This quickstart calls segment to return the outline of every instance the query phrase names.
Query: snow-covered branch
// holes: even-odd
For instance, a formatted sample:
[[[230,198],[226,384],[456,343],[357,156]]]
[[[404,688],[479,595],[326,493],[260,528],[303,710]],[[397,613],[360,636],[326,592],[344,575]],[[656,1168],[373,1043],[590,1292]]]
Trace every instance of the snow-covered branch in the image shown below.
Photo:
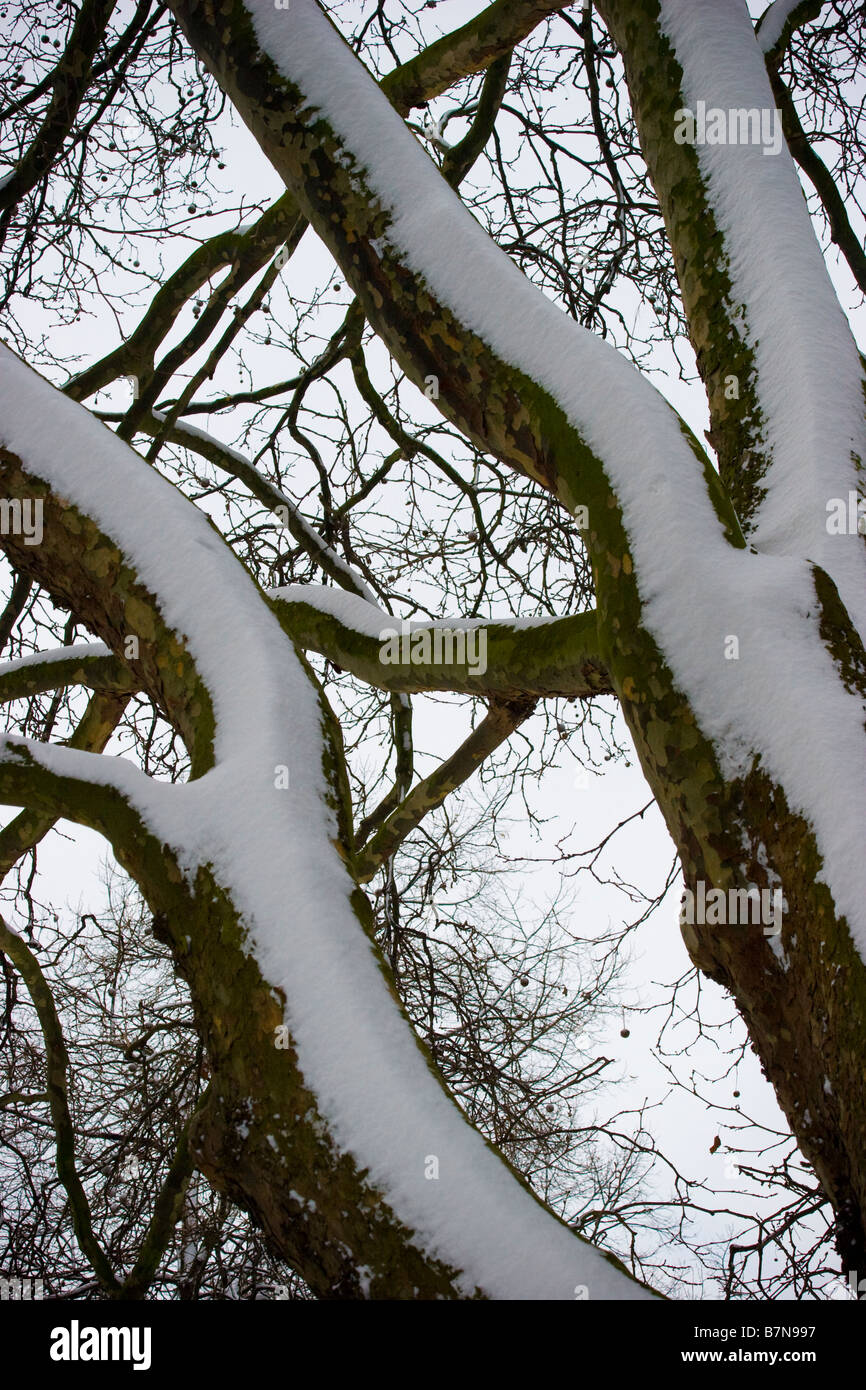
[[[760,48],[769,62],[777,62],[790,41],[792,35],[798,27],[819,15],[826,0],[774,0],[761,16],[755,28]]]
[[[79,820],[84,806],[96,804],[89,793],[114,792],[130,806],[145,805],[153,795],[154,782],[126,758],[95,753],[64,745],[50,744],[12,734],[1,734],[0,739],[0,789],[9,795],[32,785],[33,795],[42,801],[55,790],[61,811]],[[35,803],[25,795],[19,804],[29,805]]]
[[[859,360],[831,290],[790,158],[747,146],[693,148],[675,138],[678,111],[699,101],[761,107],[769,88],[764,60],[742,0],[662,0],[662,18],[641,0],[597,0],[622,50],[647,158],[665,212],[701,367],[712,390],[713,423],[730,420],[720,477],[660,394],[608,344],[583,331],[527,280],[470,215],[314,0],[293,0],[288,12],[258,0],[236,5],[228,32],[215,33],[194,0],[172,0],[173,11],[339,263],[371,323],[408,376],[421,387],[434,376],[441,410],[476,444],[552,491],[575,516],[580,515],[596,588],[600,653],[688,876],[726,888],[784,881],[794,903],[781,956],[705,931],[692,956],[719,981],[733,986],[805,1152],[843,1204],[852,1203],[849,1155],[862,1150],[862,1119],[852,1119],[843,1141],[821,1085],[810,1086],[808,1127],[791,1093],[791,1073],[811,1039],[779,1027],[778,1005],[765,977],[835,981],[850,979],[851,1008],[866,986],[866,863],[859,847],[866,816],[866,660],[855,623],[866,633],[864,549],[857,535],[835,550],[826,529],[828,495],[844,498],[864,452]],[[813,1060],[835,1089],[851,1083],[851,1052],[840,1026]],[[836,956],[813,957],[813,922],[838,921]],[[772,258],[780,245],[789,256],[784,282]],[[736,508],[761,544],[747,547]],[[809,727],[809,758],[799,742]],[[855,1259],[858,1220],[850,1222]]]
[[[41,809],[35,809],[26,795],[26,780],[18,778],[17,787],[26,807],[0,830],[0,879],[8,873],[21,856],[37,845],[53,827],[62,814],[67,814],[69,802],[66,798],[67,788],[59,782],[49,783],[40,792]],[[68,743],[69,748],[93,754],[101,754],[119,723],[127,703],[127,696],[97,692],[91,698]],[[85,800],[89,800],[89,787],[75,803],[83,809]],[[95,807],[89,807],[86,814],[91,815]],[[133,831],[139,828],[133,820]]]
[[[861,702],[840,686],[821,636],[815,585],[809,563],[746,552],[728,499],[666,402],[613,348],[576,326],[528,282],[476,224],[313,0],[296,0],[289,12],[276,11],[263,0],[245,0],[256,40],[218,44],[193,5],[175,0],[174,8],[338,259],[401,365],[419,377],[438,364],[442,406],[478,438],[480,396],[484,401],[483,444],[551,485],[571,505],[588,502],[587,538],[603,610],[602,653],[633,729],[661,714],[659,694],[641,686],[659,651],[693,708],[721,780],[747,775],[756,757],[815,828],[836,889],[866,951],[864,896],[852,882],[850,848],[831,799],[792,753],[792,731],[821,705],[828,736],[822,754],[866,816],[865,784],[828,730],[843,721],[856,745],[862,745]],[[692,62],[709,84],[732,81],[769,89],[762,56],[742,7],[726,0],[720,6],[665,5],[666,22],[699,27],[707,42]],[[834,486],[851,472],[850,457],[840,456],[853,424],[844,349],[837,376],[825,383],[835,414],[828,422]],[[768,370],[773,382],[790,352],[814,353],[815,321],[794,316],[797,339]],[[809,285],[825,275],[817,245],[799,234],[801,207],[793,222]],[[785,684],[771,707],[757,692],[774,686],[780,659],[786,669],[812,673],[802,682]],[[256,84],[272,93],[282,84],[278,142],[273,138],[274,100],[264,109],[248,95]],[[806,470],[813,505],[818,473],[781,417],[779,427]],[[761,633],[732,663],[724,655],[727,635]],[[803,200],[789,162],[781,183]],[[842,311],[826,308],[831,340]],[[327,128],[340,158],[331,158],[321,133]],[[800,480],[787,505],[802,511]],[[801,415],[798,426],[814,439],[813,420]],[[820,419],[827,419],[827,402],[814,402]],[[846,569],[860,573],[863,552]],[[683,40],[690,61],[696,40]],[[777,318],[766,329],[778,340]],[[620,637],[608,626],[616,614]]]
[[[862,635],[866,638],[866,547],[860,535],[836,535],[828,525],[828,501],[859,492],[859,460],[866,460],[866,435],[862,391],[863,373],[855,341],[838,301],[810,220],[793,161],[784,143],[763,55],[743,6],[736,0],[692,4],[685,0],[661,0],[661,24],[682,69],[683,110],[697,112],[700,102],[705,112],[705,132],[695,131],[696,153],[706,197],[722,240],[712,253],[725,257],[730,274],[729,318],[749,352],[754,372],[755,405],[761,424],[752,445],[764,455],[765,465],[754,483],[759,502],[753,514],[750,539],[763,552],[804,556],[821,565],[833,578]],[[800,7],[777,7],[777,24],[792,18]]]
[[[373,686],[393,692],[448,690],[501,698],[540,697],[588,698],[614,692],[600,655],[596,616],[594,611],[566,617],[482,619],[400,620],[374,604],[344,591],[310,585],[293,585],[269,590],[274,610],[285,631],[301,648],[314,651]]]
[[[104,643],[81,643],[45,652],[38,652],[0,664],[0,703],[31,696],[72,685],[81,685],[96,690],[133,693],[137,684],[129,668],[112,653]]]

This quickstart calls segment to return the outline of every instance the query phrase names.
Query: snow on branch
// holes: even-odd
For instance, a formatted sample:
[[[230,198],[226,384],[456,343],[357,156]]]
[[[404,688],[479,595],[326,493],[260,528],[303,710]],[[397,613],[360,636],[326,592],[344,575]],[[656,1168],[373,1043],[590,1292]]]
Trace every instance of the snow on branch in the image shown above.
[[[0,702],[29,697],[68,685],[82,685],[106,691],[132,692],[138,684],[128,667],[116,657],[104,643],[96,642],[77,644],[44,652],[37,652],[0,664]]]
[[[102,642],[93,642],[91,643],[81,643],[45,651],[39,651],[1,663],[0,664],[0,678],[23,669],[78,660],[79,661],[111,655],[110,649]]]
[[[105,788],[116,792],[130,805],[146,806],[154,794],[155,781],[125,758],[87,751],[57,744],[50,744],[12,734],[0,734],[0,786],[4,786],[4,770],[12,773],[24,769],[37,769],[49,775],[58,785],[78,783],[90,788]]]
[[[661,22],[683,71],[684,111],[703,113],[703,131],[696,131],[696,151],[709,203],[722,234],[732,287],[729,312],[753,354],[758,405],[764,424],[763,448],[771,463],[760,485],[766,494],[755,514],[751,539],[760,551],[807,556],[831,574],[862,636],[866,637],[866,548],[858,534],[842,536],[831,531],[828,503],[860,490],[858,463],[866,463],[866,424],[863,411],[862,368],[856,344],[832,285],[808,212],[793,160],[783,142],[781,112],[777,113],[765,64],[744,6],[737,0],[716,0],[711,4],[661,0]],[[776,4],[761,27],[761,37],[772,33],[800,7]],[[774,142],[763,140],[770,121]]]
[[[374,601],[323,586],[295,584],[275,587],[267,591],[272,598],[287,603],[305,603],[338,619],[343,626],[365,636],[380,637],[383,632],[392,630],[414,632],[437,628],[467,631],[484,628],[490,630],[498,626],[515,630],[554,625],[562,620],[555,616],[546,615],[530,618],[511,617],[500,619],[449,617],[438,619],[408,620],[404,622],[384,610]]]
[[[63,787],[49,782],[46,795],[40,798],[47,803],[42,810],[29,809],[29,796],[34,787],[32,778],[29,787],[26,777],[16,779],[26,807],[0,830],[0,878],[5,877],[21,856],[38,844],[55,825],[63,809],[62,803],[52,804],[53,798],[59,792],[63,801],[68,801]],[[119,695],[98,691],[91,696],[84,713],[73,732],[66,746],[96,754],[102,753],[121,719],[128,701],[128,694]],[[7,778],[7,788],[11,793],[12,779]]]
[[[822,7],[823,0],[774,0],[760,18],[756,27],[756,32],[760,49],[766,55],[772,54],[779,48],[786,37],[797,24],[803,22],[807,19],[816,17]]]
[[[289,585],[267,591],[282,626],[300,647],[315,651],[372,685],[394,692],[449,690],[506,698],[558,696],[583,698],[612,693],[611,681],[600,655],[595,611],[563,617],[541,616],[529,618],[411,620],[398,618],[352,594],[321,586]]]

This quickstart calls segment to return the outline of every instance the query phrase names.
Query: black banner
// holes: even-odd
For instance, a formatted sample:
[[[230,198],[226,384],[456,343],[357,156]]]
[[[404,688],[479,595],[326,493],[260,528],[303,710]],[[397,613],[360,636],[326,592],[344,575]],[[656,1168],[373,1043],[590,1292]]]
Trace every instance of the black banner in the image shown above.
[[[128,1303],[45,1301],[0,1300],[0,1346],[8,1375],[10,1355],[26,1350],[27,1369],[50,1383],[134,1376],[135,1382],[175,1373],[218,1374],[221,1385],[231,1376],[268,1373],[307,1377],[310,1353],[317,1349],[330,1381],[344,1347],[356,1373],[383,1355],[382,1333],[445,1334],[446,1339],[425,1345],[422,1370],[431,1373],[430,1346],[440,1349],[444,1374],[465,1373],[469,1346],[487,1373],[500,1358],[529,1354],[539,1375],[546,1357],[566,1358],[576,1375],[665,1375],[674,1367],[699,1377],[710,1367],[737,1372],[742,1367],[761,1367],[771,1376],[797,1368],[825,1374],[859,1362],[866,1319],[863,1302],[783,1303],[648,1302],[547,1304],[527,1303],[505,1310],[495,1303],[413,1311],[400,1305],[328,1304],[310,1302]],[[375,1330],[377,1351],[366,1341],[343,1339],[347,1321],[361,1338]],[[404,1375],[413,1377],[413,1366],[401,1356]]]

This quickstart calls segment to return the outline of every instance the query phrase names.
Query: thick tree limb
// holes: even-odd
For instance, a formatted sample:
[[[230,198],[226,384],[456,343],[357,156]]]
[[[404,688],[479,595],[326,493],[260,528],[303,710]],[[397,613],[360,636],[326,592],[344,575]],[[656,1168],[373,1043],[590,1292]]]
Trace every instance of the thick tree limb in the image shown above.
[[[816,239],[782,129],[774,131],[777,144],[763,143],[775,105],[765,62],[744,10],[733,0],[690,7],[671,0],[648,6],[637,0],[599,0],[598,8],[624,57],[630,96],[643,151],[666,224],[696,355],[710,406],[710,440],[719,457],[719,468],[743,527],[760,550],[808,556],[832,574],[856,622],[864,583],[862,546],[839,546],[826,530],[826,499],[858,486],[852,454],[866,455],[860,398],[862,377],[853,336],[840,308]],[[724,146],[714,146],[686,126],[700,99],[728,122]],[[821,336],[822,352],[789,355],[790,342],[810,332]],[[854,405],[844,418],[826,389],[829,360],[835,388]],[[783,274],[776,247],[784,236],[790,268]],[[736,199],[746,180],[751,197]],[[798,6],[795,15],[802,18],[810,7]]]
[[[12,803],[69,815],[106,833],[154,912],[154,931],[167,942],[191,988],[212,1068],[213,1090],[189,1137],[196,1164],[223,1190],[252,1210],[277,1248],[323,1297],[572,1296],[581,1276],[599,1293],[645,1298],[647,1291],[610,1259],[580,1240],[503,1167],[444,1089],[389,988],[385,965],[373,941],[370,906],[349,875],[348,788],[338,732],[316,685],[246,571],[198,509],[83,409],[52,389],[7,352],[0,352],[0,428],[7,450],[0,458],[3,481],[47,502],[44,539],[27,563],[55,588],[72,588],[77,555],[91,558],[81,585],[93,630],[121,650],[114,605],[140,591],[152,624],[152,655],[144,687],[177,678],[198,763],[188,784],[153,784],[131,765],[68,749],[14,745],[0,764],[0,790]],[[426,1150],[442,1156],[440,1179],[433,1190],[422,1170]],[[62,534],[71,516],[78,542],[74,551]],[[41,414],[41,430],[30,440],[27,423]],[[190,673],[205,686],[196,700]],[[105,553],[93,564],[96,535]],[[3,540],[18,555],[19,537]]]
[[[26,698],[72,685],[81,685],[97,691],[120,694],[134,694],[137,684],[127,666],[100,644],[83,644],[72,648],[60,648],[53,652],[38,653],[18,661],[0,664],[0,703]]]
[[[787,1115],[840,1214],[840,1250],[855,1266],[866,1250],[866,1117],[853,1072],[855,1019],[866,1009],[866,972],[851,932],[864,936],[862,893],[847,891],[842,848],[821,788],[805,787],[778,732],[815,716],[800,683],[777,687],[766,646],[750,653],[751,680],[724,684],[729,703],[721,712],[715,695],[724,661],[708,640],[717,614],[736,611],[741,632],[758,625],[809,653],[807,681],[822,679],[856,748],[862,748],[862,712],[847,693],[866,699],[866,665],[861,642],[832,582],[799,551],[784,565],[746,549],[731,498],[697,446],[636,372],[556,312],[487,240],[380,97],[314,3],[299,0],[277,20],[264,0],[239,0],[217,20],[210,0],[172,0],[185,29],[344,270],[369,318],[408,375],[420,386],[431,373],[440,381],[439,408],[479,446],[551,489],[571,511],[587,506],[586,541],[596,587],[601,654],[631,729],[643,768],[678,847],[688,877],[726,887],[765,882],[768,861],[785,884],[787,970],[762,937],[689,941],[694,958],[735,992]],[[638,0],[605,0],[604,13],[614,12],[640,124],[657,144],[656,174],[666,193],[684,175],[686,198],[698,166],[694,150],[673,141],[682,80],[655,7]],[[728,42],[724,74],[768,87],[762,56],[740,0],[694,7],[661,2],[673,25],[721,27]],[[687,311],[712,315],[721,297],[710,288],[714,225],[690,203],[681,237],[671,233],[676,255],[695,254],[699,291]],[[691,81],[717,82],[714,45],[690,43]],[[819,880],[804,861],[803,846],[822,842],[836,869]],[[859,805],[863,788],[827,737],[825,753]],[[819,1046],[808,1030],[816,990],[832,1023]],[[773,686],[788,715],[770,724],[757,692]],[[802,218],[802,197],[792,166],[782,202]],[[850,453],[833,448],[830,470],[840,483],[852,468]],[[832,949],[821,955],[814,922],[836,922]],[[792,800],[767,771],[767,748],[793,788]],[[840,375],[849,405],[861,402],[858,360],[852,393],[847,368]],[[812,237],[804,253],[809,276],[817,276],[821,257]],[[828,1097],[824,1078],[853,1101],[843,1114]],[[658,602],[641,598],[640,573],[657,585]],[[862,588],[847,585],[846,603],[863,607]],[[664,506],[653,506],[645,483],[664,490]],[[807,469],[813,500],[819,472]],[[819,534],[809,513],[809,546]],[[806,1092],[811,1124],[801,1123]],[[851,572],[863,562],[850,547]]]
[[[112,718],[119,718],[116,697],[94,696],[78,740],[67,745],[49,744],[9,735],[0,735],[0,799],[8,805],[21,805],[43,817],[66,818],[100,831],[122,857],[135,852],[140,843],[152,837],[133,801],[136,795],[146,804],[153,781],[127,760],[87,750],[89,744],[105,743],[114,726],[108,727]]]
[[[383,656],[387,632],[430,632],[432,652],[436,650],[436,634],[456,632],[445,623],[411,623],[403,630],[398,620],[365,604],[354,624],[348,609],[344,619],[321,606],[329,591],[321,591],[323,597],[305,601],[305,586],[293,586],[288,590],[272,591],[272,606],[284,629],[301,648],[317,652],[372,686],[393,692],[451,691],[510,700],[546,698],[586,698],[614,692],[600,654],[596,616],[593,611],[525,626],[505,620],[474,624],[485,649],[484,671],[471,669],[479,665],[468,652],[446,665],[409,652],[409,660],[393,659],[390,652]]]
[[[194,665],[179,638],[168,629],[151,595],[125,560],[118,547],[91,520],[46,487],[44,482],[26,472],[17,456],[0,447],[0,479],[8,497],[38,499],[44,509],[44,535],[41,545],[33,546],[12,532],[3,537],[3,546],[19,570],[37,580],[61,607],[70,608],[82,624],[99,635],[129,668],[138,689],[146,691],[156,706],[186,741],[196,773],[210,765],[212,757],[207,718],[200,717],[210,704]],[[128,636],[138,637],[138,656],[125,658],[124,650]],[[214,527],[214,543],[225,544]]]

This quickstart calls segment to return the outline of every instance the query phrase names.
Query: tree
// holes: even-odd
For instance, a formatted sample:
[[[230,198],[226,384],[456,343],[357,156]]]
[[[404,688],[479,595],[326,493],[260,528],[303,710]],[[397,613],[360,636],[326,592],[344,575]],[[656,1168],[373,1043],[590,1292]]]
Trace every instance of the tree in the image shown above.
[[[8,305],[56,250],[30,235],[49,200],[60,225],[60,312],[79,310],[89,294],[87,241],[101,236],[93,168],[103,158],[127,213],[144,197],[163,235],[173,196],[198,184],[219,92],[209,80],[177,84],[178,25],[287,187],[253,224],[209,238],[161,284],[136,328],[58,391],[6,349],[2,377],[3,545],[17,575],[2,626],[6,639],[37,588],[70,617],[63,647],[8,664],[0,678],[7,701],[83,686],[93,694],[67,747],[36,737],[7,735],[0,770],[1,796],[23,811],[3,835],[20,855],[61,816],[99,830],[141,890],[189,992],[212,1076],[187,1136],[195,1166],[260,1223],[271,1245],[320,1297],[647,1297],[648,1290],[548,1211],[464,1119],[398,1001],[364,886],[380,875],[382,913],[392,910],[394,852],[436,807],[525,724],[538,701],[616,696],[699,911],[684,914],[683,933],[694,964],[731,992],[798,1142],[835,1211],[837,1244],[846,1270],[866,1261],[866,1120],[860,1086],[866,1009],[860,842],[866,677],[863,538],[858,523],[864,441],[863,365],[827,270],[793,161],[796,157],[860,289],[864,262],[842,195],[859,208],[860,139],[826,54],[857,70],[863,23],[853,4],[776,1],[755,28],[741,0],[600,0],[577,15],[545,3],[498,0],[465,26],[399,61],[417,32],[412,10],[370,12],[353,38],[369,64],[392,63],[379,84],[313,0],[172,0],[168,10],[142,2],[125,32],[111,29],[112,4],[83,2],[59,60],[12,102],[18,148],[0,197],[10,258]],[[262,311],[309,224],[330,252],[355,298],[323,349],[292,378],[198,399],[242,328]],[[660,327],[686,325],[709,402],[711,456],[640,369],[640,336],[629,332],[619,289],[631,278],[653,296]],[[334,667],[386,696],[393,732],[394,782],[375,806],[352,792],[350,741],[335,713]],[[566,46],[521,44],[552,15],[581,75],[593,194],[573,216],[560,164],[581,159],[559,135],[548,64]],[[450,759],[414,785],[409,694],[454,691],[485,702],[484,716]],[[400,624],[388,585],[411,571],[427,604],[421,544],[438,525],[463,617]],[[127,69],[138,126],[150,129],[157,188],[137,191],[120,167],[128,109],[116,106],[115,74]],[[412,491],[428,468],[469,511],[480,572],[470,580],[463,545]],[[255,458],[194,427],[188,416],[274,400],[279,410],[241,419],[239,433],[264,435]],[[132,739],[138,762],[102,753],[134,700],[169,743],[159,775],[151,775],[151,736]],[[498,123],[511,114],[547,155],[542,180],[512,197],[526,167],[503,150]],[[483,621],[493,561],[499,583],[542,604],[541,621]],[[340,388],[341,363],[391,450],[373,470]],[[43,1025],[55,1122],[63,1127],[63,1048],[46,1001]],[[406,464],[407,526],[363,507]],[[487,146],[502,199],[467,193],[486,230],[456,192]],[[97,416],[81,404],[126,374],[137,381],[132,405]],[[425,154],[406,117],[455,87],[461,105],[420,130],[436,157]],[[296,544],[287,558],[262,531],[248,497],[275,513]],[[404,403],[412,383],[448,424],[408,428]],[[299,423],[306,393],[328,380],[332,425]],[[179,91],[179,124],[158,130],[145,92]],[[513,562],[526,526],[552,552],[537,573]],[[284,474],[283,431],[308,461],[298,496]],[[756,889],[779,905],[774,921],[736,918]],[[382,390],[368,324],[403,378]],[[597,235],[605,249],[588,290],[578,245]],[[836,148],[829,168],[802,122],[814,114]],[[188,463],[189,451],[234,481],[219,485]],[[302,564],[319,567],[333,586],[298,585]],[[7,927],[3,949],[26,975],[26,957]],[[472,468],[455,468],[440,440],[455,439]],[[285,331],[300,358],[304,307]],[[455,145],[443,133],[452,118],[469,126]],[[25,10],[33,43],[45,13]],[[224,500],[226,535],[208,513]],[[72,647],[78,625],[99,641]],[[317,525],[301,510],[314,489]]]

